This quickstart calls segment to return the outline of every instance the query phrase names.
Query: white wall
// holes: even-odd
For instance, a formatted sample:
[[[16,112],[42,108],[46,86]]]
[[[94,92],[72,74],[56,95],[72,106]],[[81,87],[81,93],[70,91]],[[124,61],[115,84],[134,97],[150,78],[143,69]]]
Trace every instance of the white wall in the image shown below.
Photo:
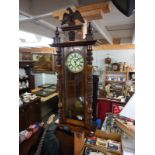
[[[128,62],[126,63],[133,65],[134,67],[135,63],[135,51],[134,49],[131,49],[127,50],[105,50],[95,51],[93,52],[93,56],[94,60],[93,61],[93,65],[96,65],[101,67],[102,69],[104,66],[104,60],[107,56],[108,53],[109,55],[109,56],[112,60],[112,62]]]
[[[47,83],[56,84],[57,82],[57,75],[55,74],[45,74],[44,72],[43,77],[43,84]]]
[[[34,74],[35,80],[35,88],[38,86],[43,84],[43,74],[41,73],[36,73]]]
[[[108,55],[109,53],[109,56],[112,60],[112,62],[126,62],[130,65],[135,66],[135,50],[133,49],[126,49],[124,50],[105,50],[93,51],[93,59],[94,57],[93,64],[94,66],[98,66],[99,67],[100,75],[100,84],[103,80],[103,76],[104,66],[104,60]]]
[[[56,74],[52,74],[40,73],[36,73],[34,74],[35,78],[35,88],[39,86],[40,85],[42,85],[46,83],[56,84],[57,82],[57,75]]]

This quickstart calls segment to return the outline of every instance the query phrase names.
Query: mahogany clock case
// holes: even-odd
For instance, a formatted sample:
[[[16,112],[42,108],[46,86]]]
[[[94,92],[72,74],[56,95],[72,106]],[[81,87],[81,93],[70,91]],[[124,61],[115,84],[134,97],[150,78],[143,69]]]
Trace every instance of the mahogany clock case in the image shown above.
[[[59,102],[58,106],[59,108],[59,124],[70,125],[82,128],[89,129],[92,127],[92,109],[93,91],[92,70],[93,69],[92,62],[93,59],[92,54],[92,47],[96,42],[96,40],[93,40],[92,33],[92,28],[90,22],[89,24],[87,33],[85,38],[86,39],[63,42],[59,41],[62,39],[58,36],[60,35],[58,27],[55,32],[54,43],[50,45],[55,48],[56,46],[57,53],[56,66],[58,82]],[[84,63],[82,69],[76,71],[76,69],[70,70],[66,63],[68,57],[72,52],[78,53],[82,57],[82,61],[84,60],[84,62],[79,63]],[[67,30],[70,35],[70,31],[76,30],[77,26],[78,25],[73,25],[75,26],[69,26]],[[73,66],[78,63],[73,61]],[[80,25],[80,29],[82,28]]]

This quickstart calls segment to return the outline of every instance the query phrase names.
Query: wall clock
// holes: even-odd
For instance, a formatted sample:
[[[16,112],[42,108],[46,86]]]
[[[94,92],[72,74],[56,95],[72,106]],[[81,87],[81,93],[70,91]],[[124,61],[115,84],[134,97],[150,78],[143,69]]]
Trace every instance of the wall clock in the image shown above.
[[[135,74],[132,74],[132,79],[135,80]]]
[[[135,72],[129,72],[129,80],[135,80]]]
[[[66,26],[61,26],[61,30],[68,33],[68,37],[66,42],[61,42],[61,38],[59,36],[59,29],[57,28],[55,32],[54,42],[51,46],[56,48],[57,53],[56,66],[58,81],[59,103],[58,105],[59,109],[59,124],[65,125],[69,125],[79,127],[91,129],[92,127],[92,101],[93,91],[92,72],[93,68],[92,63],[93,58],[92,55],[92,45],[94,45],[97,40],[93,40],[93,36],[91,23],[88,24],[87,33],[85,39],[77,40],[76,35],[77,30],[82,31],[83,24],[77,25],[73,22],[71,22],[73,24]],[[69,20],[75,20],[69,17],[73,16],[68,15],[68,21]],[[74,37],[70,36],[74,33]]]
[[[67,57],[66,61],[66,65],[70,71],[74,73],[78,73],[81,72],[84,68],[84,59],[82,55],[78,52],[76,51],[74,51],[70,53]]]
[[[112,70],[115,71],[119,71],[120,69],[120,65],[117,63],[113,63],[112,66]]]

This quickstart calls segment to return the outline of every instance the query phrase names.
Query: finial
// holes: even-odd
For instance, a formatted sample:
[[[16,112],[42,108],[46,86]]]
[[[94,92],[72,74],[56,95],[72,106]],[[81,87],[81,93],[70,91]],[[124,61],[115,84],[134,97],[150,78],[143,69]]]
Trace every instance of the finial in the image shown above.
[[[92,27],[91,22],[89,22],[88,29],[88,33],[91,33],[92,31]]]
[[[93,40],[92,27],[91,22],[89,22],[89,24],[87,28],[86,40]]]
[[[58,36],[59,35],[59,31],[57,26],[56,28],[55,35]]]

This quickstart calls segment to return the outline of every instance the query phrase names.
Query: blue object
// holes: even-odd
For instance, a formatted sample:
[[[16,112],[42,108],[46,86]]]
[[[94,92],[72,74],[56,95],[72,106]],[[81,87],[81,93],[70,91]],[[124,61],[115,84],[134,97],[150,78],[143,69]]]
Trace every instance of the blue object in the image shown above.
[[[39,128],[40,127],[40,123],[38,122],[35,123],[36,128]]]
[[[99,117],[96,121],[97,127],[98,128],[100,129],[102,124],[102,121]]]

